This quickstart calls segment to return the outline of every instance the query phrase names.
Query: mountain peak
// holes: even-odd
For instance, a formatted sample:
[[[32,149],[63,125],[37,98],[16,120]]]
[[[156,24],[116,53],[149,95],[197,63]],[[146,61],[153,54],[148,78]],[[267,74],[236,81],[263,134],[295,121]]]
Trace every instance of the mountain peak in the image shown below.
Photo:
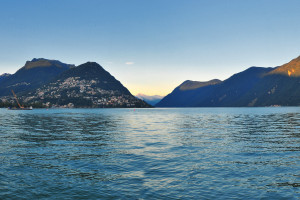
[[[33,62],[35,62],[43,60],[47,60],[49,59],[41,58],[34,58],[30,61]]]
[[[4,74],[0,75],[0,77],[6,77],[12,75],[8,73],[2,73]]]
[[[107,71],[99,64],[95,62],[87,62],[78,66],[65,71],[53,80],[55,82],[58,80],[66,80],[70,78],[75,78],[81,81],[85,80],[88,81],[96,81],[98,87],[104,90],[117,90],[122,93],[125,94],[131,95],[127,88],[122,85],[118,80]]]
[[[299,77],[300,75],[300,56],[296,58],[287,63],[280,66],[276,68],[268,74],[278,74],[290,76],[295,77]]]
[[[92,68],[104,70],[102,66],[96,62],[93,62],[89,61],[87,62],[82,64],[76,67],[88,68]]]
[[[24,66],[17,71],[17,72],[12,75],[4,77],[0,77],[1,81],[0,88],[0,96],[4,96],[10,94],[10,90],[13,89],[16,93],[34,89],[46,83],[51,80],[55,77],[61,74],[61,73],[74,67],[74,65],[65,64],[57,60],[50,60],[42,58],[35,58],[30,61],[27,61]]]
[[[180,90],[191,90],[210,85],[214,85],[223,82],[217,79],[214,79],[209,81],[204,82],[188,80],[184,81],[179,87]]]
[[[49,67],[66,68],[70,68],[75,66],[73,65],[65,64],[57,60],[51,60],[43,58],[34,58],[30,61],[28,61],[26,62],[24,67],[23,68],[27,70],[39,67]]]
[[[0,81],[1,81],[11,76],[11,74],[7,73],[3,73],[5,74],[0,75]]]
[[[81,65],[87,64],[91,65],[102,66],[96,62],[92,61],[89,61]]]
[[[84,76],[95,77],[100,76],[104,74],[108,74],[110,75],[101,65],[96,62],[89,62],[91,61],[84,63],[74,68],[73,73],[77,74],[79,76]]]

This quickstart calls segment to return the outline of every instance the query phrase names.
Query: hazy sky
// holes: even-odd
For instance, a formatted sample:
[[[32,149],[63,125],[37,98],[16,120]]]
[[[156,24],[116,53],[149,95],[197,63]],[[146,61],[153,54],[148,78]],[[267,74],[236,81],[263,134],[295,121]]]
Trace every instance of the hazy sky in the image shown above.
[[[142,93],[150,95],[165,95],[169,93],[179,84],[186,80],[205,81],[216,78],[223,80],[235,73],[242,71],[251,66],[278,66],[300,55],[300,0],[294,0],[128,0],[0,0],[0,74],[5,72],[12,73],[23,66],[28,59],[39,58],[56,59],[66,63],[78,65],[88,61],[93,61],[97,62],[124,84],[133,94]]]

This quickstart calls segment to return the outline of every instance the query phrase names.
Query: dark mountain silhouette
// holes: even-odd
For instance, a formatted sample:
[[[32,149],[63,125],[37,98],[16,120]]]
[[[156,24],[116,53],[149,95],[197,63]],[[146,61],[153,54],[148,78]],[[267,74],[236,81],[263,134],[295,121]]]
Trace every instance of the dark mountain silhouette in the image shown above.
[[[123,94],[130,95],[131,95],[127,88],[125,87],[108,72],[104,70],[102,66],[95,62],[88,62],[66,71],[57,77],[51,82],[56,82],[60,80],[66,79],[72,77],[78,77],[80,81],[81,80],[97,80],[97,82],[94,86],[98,87],[104,90],[113,90],[118,91]]]
[[[38,87],[48,82],[57,76],[61,73],[75,66],[73,65],[66,64],[56,60],[49,60],[42,58],[39,59],[35,59],[26,62],[25,66],[20,69],[14,74],[9,76],[1,81],[0,90],[0,96],[10,95],[12,88],[16,93],[28,91]]]
[[[222,82],[213,85],[209,84],[198,88],[193,86],[197,84],[190,81],[186,81],[181,85],[174,89],[174,91],[161,100],[156,106],[161,107],[218,107],[225,106],[223,107],[244,106],[272,106],[276,105],[285,106],[296,106],[300,105],[300,57],[296,58],[288,63],[278,67],[272,68],[252,67],[244,71],[234,75]],[[191,88],[188,90],[179,89],[188,84]]]
[[[219,107],[226,106],[224,107],[231,106],[247,106],[253,101],[248,99],[244,99],[244,96],[263,79],[266,73],[270,72],[273,69],[271,68],[251,67],[244,71],[234,75],[229,78],[218,85],[211,92],[209,96],[208,94],[203,101],[199,101],[193,106],[202,106]]]
[[[257,106],[268,106],[272,105],[291,106],[300,106],[300,57],[297,58],[281,66],[275,68],[264,76],[259,83],[254,86],[247,94],[243,99],[243,102],[246,102],[247,99],[252,99],[252,102],[256,102],[252,105]]]
[[[154,106],[161,107],[188,107],[195,106],[199,101],[204,100],[209,93],[216,87],[216,85],[220,84],[222,82],[219,80],[215,79],[207,82],[200,82],[187,80],[173,90],[174,91],[165,97],[158,103]]]

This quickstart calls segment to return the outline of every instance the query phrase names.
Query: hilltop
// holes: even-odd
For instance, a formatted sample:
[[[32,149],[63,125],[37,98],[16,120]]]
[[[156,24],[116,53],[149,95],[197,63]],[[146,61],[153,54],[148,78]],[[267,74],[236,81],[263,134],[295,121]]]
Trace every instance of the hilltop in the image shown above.
[[[39,87],[44,84],[48,82],[61,73],[75,66],[75,65],[66,64],[56,60],[48,60],[43,58],[35,59],[37,58],[27,61],[23,67],[19,69],[16,73],[8,76],[1,81],[0,90],[0,96],[10,95],[13,89],[16,93],[28,91]]]

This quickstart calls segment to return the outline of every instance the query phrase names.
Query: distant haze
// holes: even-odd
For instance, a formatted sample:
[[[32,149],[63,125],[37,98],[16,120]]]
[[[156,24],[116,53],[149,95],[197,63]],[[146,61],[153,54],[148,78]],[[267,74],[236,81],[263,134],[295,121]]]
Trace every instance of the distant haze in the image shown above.
[[[135,95],[136,97],[145,101],[149,104],[153,106],[157,104],[161,99],[163,99],[164,96],[156,95],[151,96],[139,93],[140,94]]]

